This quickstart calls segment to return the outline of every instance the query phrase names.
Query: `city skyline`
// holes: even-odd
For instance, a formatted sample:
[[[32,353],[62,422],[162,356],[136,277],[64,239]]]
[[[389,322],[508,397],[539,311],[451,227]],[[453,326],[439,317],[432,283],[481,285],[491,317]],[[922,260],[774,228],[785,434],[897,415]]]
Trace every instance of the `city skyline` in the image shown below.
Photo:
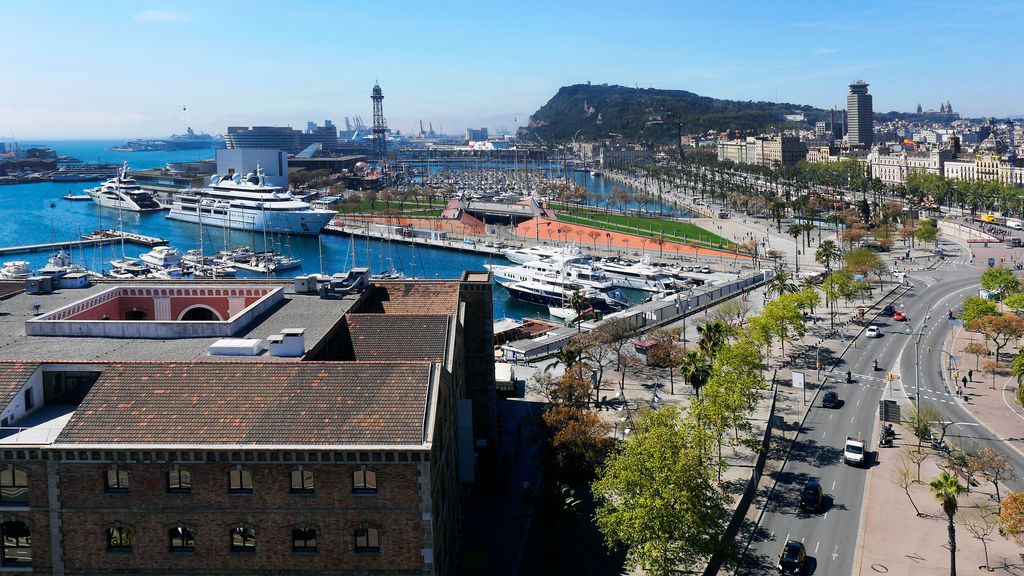
[[[0,137],[22,139],[157,137],[183,132],[185,127],[220,134],[230,125],[288,125],[301,129],[307,121],[344,123],[344,116],[371,119],[370,89],[379,81],[390,128],[416,131],[420,120],[456,134],[468,127],[516,130],[562,86],[588,82],[686,90],[714,98],[773,101],[843,109],[849,82],[862,78],[871,85],[875,112],[936,108],[947,100],[963,116],[1010,116],[1024,113],[1017,100],[1024,81],[998,67],[1003,58],[982,56],[1011,53],[1013,30],[1024,18],[1024,4],[1000,3],[965,6],[953,3],[907,3],[860,6],[854,14],[847,5],[791,4],[783,14],[774,6],[747,5],[741,8],[651,2],[625,13],[614,3],[528,5],[514,12],[493,5],[328,5],[299,2],[284,6],[221,2],[108,3],[100,7],[63,2],[13,4],[6,8],[6,45],[20,47],[5,69],[6,91],[0,105]]]

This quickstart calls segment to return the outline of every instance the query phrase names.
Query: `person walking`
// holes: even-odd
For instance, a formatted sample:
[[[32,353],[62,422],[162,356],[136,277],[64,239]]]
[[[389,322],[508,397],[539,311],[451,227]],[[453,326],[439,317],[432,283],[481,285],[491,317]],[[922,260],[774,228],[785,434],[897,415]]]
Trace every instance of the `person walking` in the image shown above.
[[[969,369],[968,372],[968,380],[971,382],[973,382],[973,369]]]
[[[962,384],[964,388],[966,388],[968,380],[967,376],[964,376],[962,380]]]

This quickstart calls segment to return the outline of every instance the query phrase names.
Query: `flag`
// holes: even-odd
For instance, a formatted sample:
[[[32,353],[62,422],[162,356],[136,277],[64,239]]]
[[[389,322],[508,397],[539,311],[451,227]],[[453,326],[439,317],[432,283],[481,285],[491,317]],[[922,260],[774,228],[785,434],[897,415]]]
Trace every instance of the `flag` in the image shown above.
[[[907,146],[916,146],[916,143],[912,140],[905,138],[903,140],[903,144]]]

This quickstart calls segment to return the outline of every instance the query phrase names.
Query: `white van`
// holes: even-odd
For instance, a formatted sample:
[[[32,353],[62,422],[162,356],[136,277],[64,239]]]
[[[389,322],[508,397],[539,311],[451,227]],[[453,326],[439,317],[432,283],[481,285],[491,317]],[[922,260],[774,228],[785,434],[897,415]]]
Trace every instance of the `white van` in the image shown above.
[[[1012,229],[1019,230],[1024,229],[1024,224],[1020,220],[1010,219],[1006,219],[1006,226]]]

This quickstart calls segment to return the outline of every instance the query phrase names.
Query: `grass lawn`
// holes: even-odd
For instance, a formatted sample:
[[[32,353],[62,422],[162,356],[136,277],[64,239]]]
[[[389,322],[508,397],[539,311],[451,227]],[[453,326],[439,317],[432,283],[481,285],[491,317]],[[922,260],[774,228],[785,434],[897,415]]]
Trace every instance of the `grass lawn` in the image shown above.
[[[558,213],[559,221],[578,224],[594,226],[599,228],[653,238],[662,237],[667,241],[688,242],[714,246],[731,247],[734,243],[695,225],[685,222],[656,218],[594,212],[578,212],[574,214]]]
[[[440,217],[443,211],[442,209],[436,209],[432,210],[417,210],[402,212],[401,215],[411,217],[433,217],[435,218]]]

